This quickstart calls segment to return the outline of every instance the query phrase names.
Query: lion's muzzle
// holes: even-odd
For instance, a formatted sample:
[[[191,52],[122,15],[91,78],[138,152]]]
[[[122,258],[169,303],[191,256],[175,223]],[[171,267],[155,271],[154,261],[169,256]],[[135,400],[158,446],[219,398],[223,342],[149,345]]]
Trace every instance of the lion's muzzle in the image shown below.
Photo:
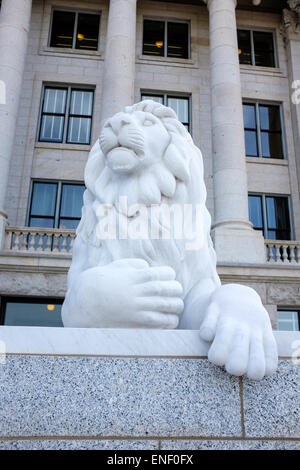
[[[128,173],[134,170],[137,166],[139,162],[137,157],[134,151],[125,147],[117,147],[108,152],[107,157],[106,155],[107,161],[107,165],[115,172],[124,173]]]

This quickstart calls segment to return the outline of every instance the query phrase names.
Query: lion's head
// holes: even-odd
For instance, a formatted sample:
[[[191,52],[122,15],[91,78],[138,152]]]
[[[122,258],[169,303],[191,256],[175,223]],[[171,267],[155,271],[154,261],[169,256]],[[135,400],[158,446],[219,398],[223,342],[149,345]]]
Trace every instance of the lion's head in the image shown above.
[[[115,204],[117,199],[121,196],[127,196],[129,205],[137,203],[148,205],[160,203],[163,196],[173,198],[176,188],[176,179],[187,183],[190,175],[189,170],[189,156],[182,141],[188,141],[190,137],[183,125],[178,121],[173,110],[151,100],[146,100],[130,107],[108,119],[104,125],[99,140],[105,167],[96,182],[95,189],[98,198],[103,202]]]
[[[105,122],[99,140],[92,149],[85,170],[85,181],[87,189],[84,198],[83,219],[77,230],[83,235],[87,235],[86,230],[91,231],[93,223],[86,225],[88,208],[92,203],[110,204],[117,205],[120,200],[120,196],[127,196],[128,206],[138,203],[148,206],[170,201],[176,197],[176,191],[179,185],[187,187],[191,178],[191,160],[197,167],[197,189],[202,201],[205,201],[206,192],[203,180],[203,169],[201,152],[193,143],[191,136],[186,129],[180,122],[172,109],[151,100],[145,100],[132,106],[128,107]]]

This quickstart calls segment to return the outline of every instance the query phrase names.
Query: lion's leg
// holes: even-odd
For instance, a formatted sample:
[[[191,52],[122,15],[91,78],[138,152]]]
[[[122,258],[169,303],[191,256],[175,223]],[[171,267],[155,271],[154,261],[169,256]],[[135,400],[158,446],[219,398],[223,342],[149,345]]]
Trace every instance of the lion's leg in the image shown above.
[[[202,322],[206,311],[210,302],[211,295],[215,291],[217,287],[215,282],[211,279],[204,279],[206,280],[199,281],[189,292],[184,299],[184,305],[185,305],[183,314],[182,314],[178,329],[194,329],[199,330],[200,326]]]

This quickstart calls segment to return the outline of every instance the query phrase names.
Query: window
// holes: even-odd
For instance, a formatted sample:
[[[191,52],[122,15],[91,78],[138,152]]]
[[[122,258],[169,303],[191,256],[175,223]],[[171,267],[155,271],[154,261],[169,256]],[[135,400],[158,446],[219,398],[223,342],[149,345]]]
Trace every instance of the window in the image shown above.
[[[274,42],[274,36],[272,32],[258,31],[238,29],[237,33],[238,39],[239,56],[240,64],[270,67],[276,67],[276,60]]]
[[[188,96],[182,96],[170,95],[162,93],[163,94],[142,93],[141,98],[143,100],[150,99],[158,102],[172,108],[176,113],[179,119],[189,132],[190,129],[190,100]]]
[[[278,312],[278,330],[285,331],[299,331],[300,329],[300,313],[299,311],[289,310],[281,310],[279,311]]]
[[[163,57],[169,57],[186,59],[189,58],[189,22],[173,22],[162,20],[161,21],[145,19],[143,26],[143,55],[151,55]]]
[[[61,312],[62,299],[45,298],[1,297],[1,319],[0,324],[12,326],[34,326],[57,327],[62,327]]]
[[[34,181],[32,185],[32,190],[29,214],[28,223],[29,227],[57,228],[75,230],[81,218],[81,210],[83,203],[83,193],[86,187],[82,184],[55,182],[42,182]]]
[[[41,113],[39,135],[39,141],[44,142],[66,143],[90,145],[93,107],[94,91],[86,89],[80,89],[69,87],[56,87],[46,86],[44,90]]]
[[[249,219],[253,225],[254,229],[263,231],[264,237],[270,240],[291,240],[291,228],[289,210],[289,202],[288,197],[271,196],[263,195],[249,195]]]
[[[253,157],[284,159],[284,152],[282,128],[281,109],[279,105],[274,105],[255,103],[243,103],[244,124],[245,134],[246,156]]]
[[[60,48],[68,48],[97,51],[98,49],[100,18],[100,14],[75,12],[73,11],[69,11],[53,10],[50,40],[50,46]]]

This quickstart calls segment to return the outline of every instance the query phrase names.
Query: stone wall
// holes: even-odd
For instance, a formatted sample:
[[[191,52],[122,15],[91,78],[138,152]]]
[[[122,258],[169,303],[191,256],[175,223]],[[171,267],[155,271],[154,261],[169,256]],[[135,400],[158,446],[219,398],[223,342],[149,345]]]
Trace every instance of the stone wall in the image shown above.
[[[300,449],[299,359],[300,353],[300,333],[276,333],[280,359],[279,369],[275,375],[258,382],[232,376],[207,361],[207,344],[201,342],[196,331],[118,330],[0,327],[0,339],[6,347],[6,357],[1,355],[0,374],[0,449],[191,449]]]

